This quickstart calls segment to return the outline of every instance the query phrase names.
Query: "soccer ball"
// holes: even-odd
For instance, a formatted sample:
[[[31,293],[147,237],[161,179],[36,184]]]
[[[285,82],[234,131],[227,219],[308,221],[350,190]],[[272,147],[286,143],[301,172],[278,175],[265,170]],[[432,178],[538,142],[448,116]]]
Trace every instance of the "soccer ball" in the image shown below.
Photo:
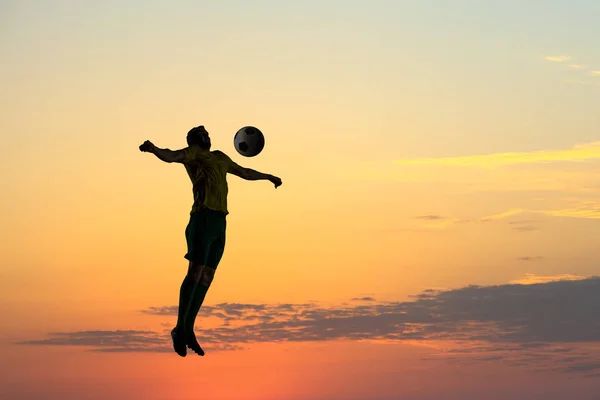
[[[234,137],[234,146],[238,153],[246,157],[253,157],[259,154],[264,149],[265,140],[261,131],[255,127],[251,126],[245,126],[236,133]]]

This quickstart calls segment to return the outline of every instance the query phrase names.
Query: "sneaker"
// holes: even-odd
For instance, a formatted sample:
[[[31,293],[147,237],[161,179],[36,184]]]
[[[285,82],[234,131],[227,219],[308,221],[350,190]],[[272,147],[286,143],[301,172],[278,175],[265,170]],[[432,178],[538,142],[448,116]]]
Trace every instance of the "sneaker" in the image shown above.
[[[173,347],[176,353],[182,357],[185,357],[187,353],[185,339],[182,335],[181,331],[177,330],[177,327],[171,331],[171,335],[173,343]]]
[[[187,347],[188,347],[196,353],[201,356],[204,356],[205,353],[197,341],[197,340],[194,333],[192,332],[188,333],[187,340]]]

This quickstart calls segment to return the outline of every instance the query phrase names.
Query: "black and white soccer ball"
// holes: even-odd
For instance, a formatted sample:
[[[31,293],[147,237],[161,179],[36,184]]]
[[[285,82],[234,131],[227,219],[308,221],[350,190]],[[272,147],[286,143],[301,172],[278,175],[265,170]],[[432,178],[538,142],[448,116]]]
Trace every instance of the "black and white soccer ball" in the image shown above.
[[[265,143],[264,135],[262,133],[258,128],[251,126],[246,126],[237,131],[234,137],[234,146],[238,153],[246,157],[253,157],[259,154],[263,150]]]

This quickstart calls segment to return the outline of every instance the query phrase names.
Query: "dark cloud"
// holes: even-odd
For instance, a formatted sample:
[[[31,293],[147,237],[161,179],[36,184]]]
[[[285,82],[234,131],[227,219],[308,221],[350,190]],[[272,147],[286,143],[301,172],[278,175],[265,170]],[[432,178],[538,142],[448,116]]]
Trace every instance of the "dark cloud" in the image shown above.
[[[534,220],[531,219],[527,220],[517,220],[509,221],[508,223],[512,225],[529,225],[534,224],[539,222],[539,220]]]
[[[536,225],[540,222],[537,220],[527,219],[529,220],[517,220],[509,221],[508,224],[512,225],[512,230],[523,233],[528,232],[539,230],[539,227]]]
[[[565,370],[569,372],[591,372],[600,371],[600,362],[587,362],[583,363],[579,363],[565,367]]]
[[[355,301],[360,301],[371,302],[376,301],[375,298],[371,297],[363,297],[361,298],[353,298],[350,300]]]
[[[518,260],[523,261],[539,261],[543,259],[543,257],[539,256],[526,256],[522,257],[519,257]]]
[[[150,331],[122,330],[106,331],[101,330],[66,332],[51,332],[46,339],[24,341],[16,343],[22,345],[70,346],[80,346],[89,348],[93,351],[100,352],[173,352],[170,337],[170,328],[162,332]],[[214,351],[225,350],[233,350],[242,349],[242,347],[231,343],[222,343],[207,346],[206,350]]]
[[[492,286],[470,286],[446,291],[429,289],[413,297],[413,301],[381,302],[369,297],[355,298],[358,302],[332,307],[323,307],[314,303],[292,304],[258,304],[224,303],[202,307],[198,319],[199,323],[210,320],[220,322],[201,327],[202,342],[211,348],[220,349],[240,348],[248,343],[320,341],[336,340],[441,341],[454,344],[439,354],[449,360],[464,362],[505,362],[511,365],[526,365],[573,373],[594,373],[600,370],[600,353],[586,348],[600,341],[600,278],[593,277],[581,280],[548,282],[527,285],[511,284]],[[90,346],[102,351],[171,351],[168,329],[161,333],[149,331],[94,331],[51,334],[47,339],[25,342],[32,345],[73,345]],[[149,307],[141,312],[151,315],[176,317],[177,306]]]
[[[49,338],[42,340],[36,340],[21,342],[24,344],[66,345],[83,346],[102,346],[109,345],[123,347],[149,347],[161,343],[161,340],[155,337],[155,333],[151,331],[122,330],[108,331],[101,331],[96,330],[92,331],[58,332],[49,332]]]
[[[144,313],[155,315],[176,315],[178,311],[178,306],[162,306],[160,307],[150,307],[146,310],[141,311]]]

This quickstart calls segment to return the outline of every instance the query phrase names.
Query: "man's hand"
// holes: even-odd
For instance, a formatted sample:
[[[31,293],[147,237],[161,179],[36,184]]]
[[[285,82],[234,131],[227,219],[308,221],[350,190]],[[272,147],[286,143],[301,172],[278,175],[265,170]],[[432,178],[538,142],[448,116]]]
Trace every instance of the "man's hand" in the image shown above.
[[[146,140],[143,144],[139,146],[140,151],[144,152],[148,152],[153,153],[156,148],[156,147],[153,143],[148,140]]]
[[[260,172],[249,168],[245,168],[238,165],[233,162],[229,168],[228,172],[241,178],[249,181],[268,180],[273,183],[276,188],[282,185],[282,180],[278,177]]]
[[[272,183],[273,183],[275,188],[276,188],[281,185],[282,185],[282,180],[278,177],[271,175],[270,174],[268,180]]]

